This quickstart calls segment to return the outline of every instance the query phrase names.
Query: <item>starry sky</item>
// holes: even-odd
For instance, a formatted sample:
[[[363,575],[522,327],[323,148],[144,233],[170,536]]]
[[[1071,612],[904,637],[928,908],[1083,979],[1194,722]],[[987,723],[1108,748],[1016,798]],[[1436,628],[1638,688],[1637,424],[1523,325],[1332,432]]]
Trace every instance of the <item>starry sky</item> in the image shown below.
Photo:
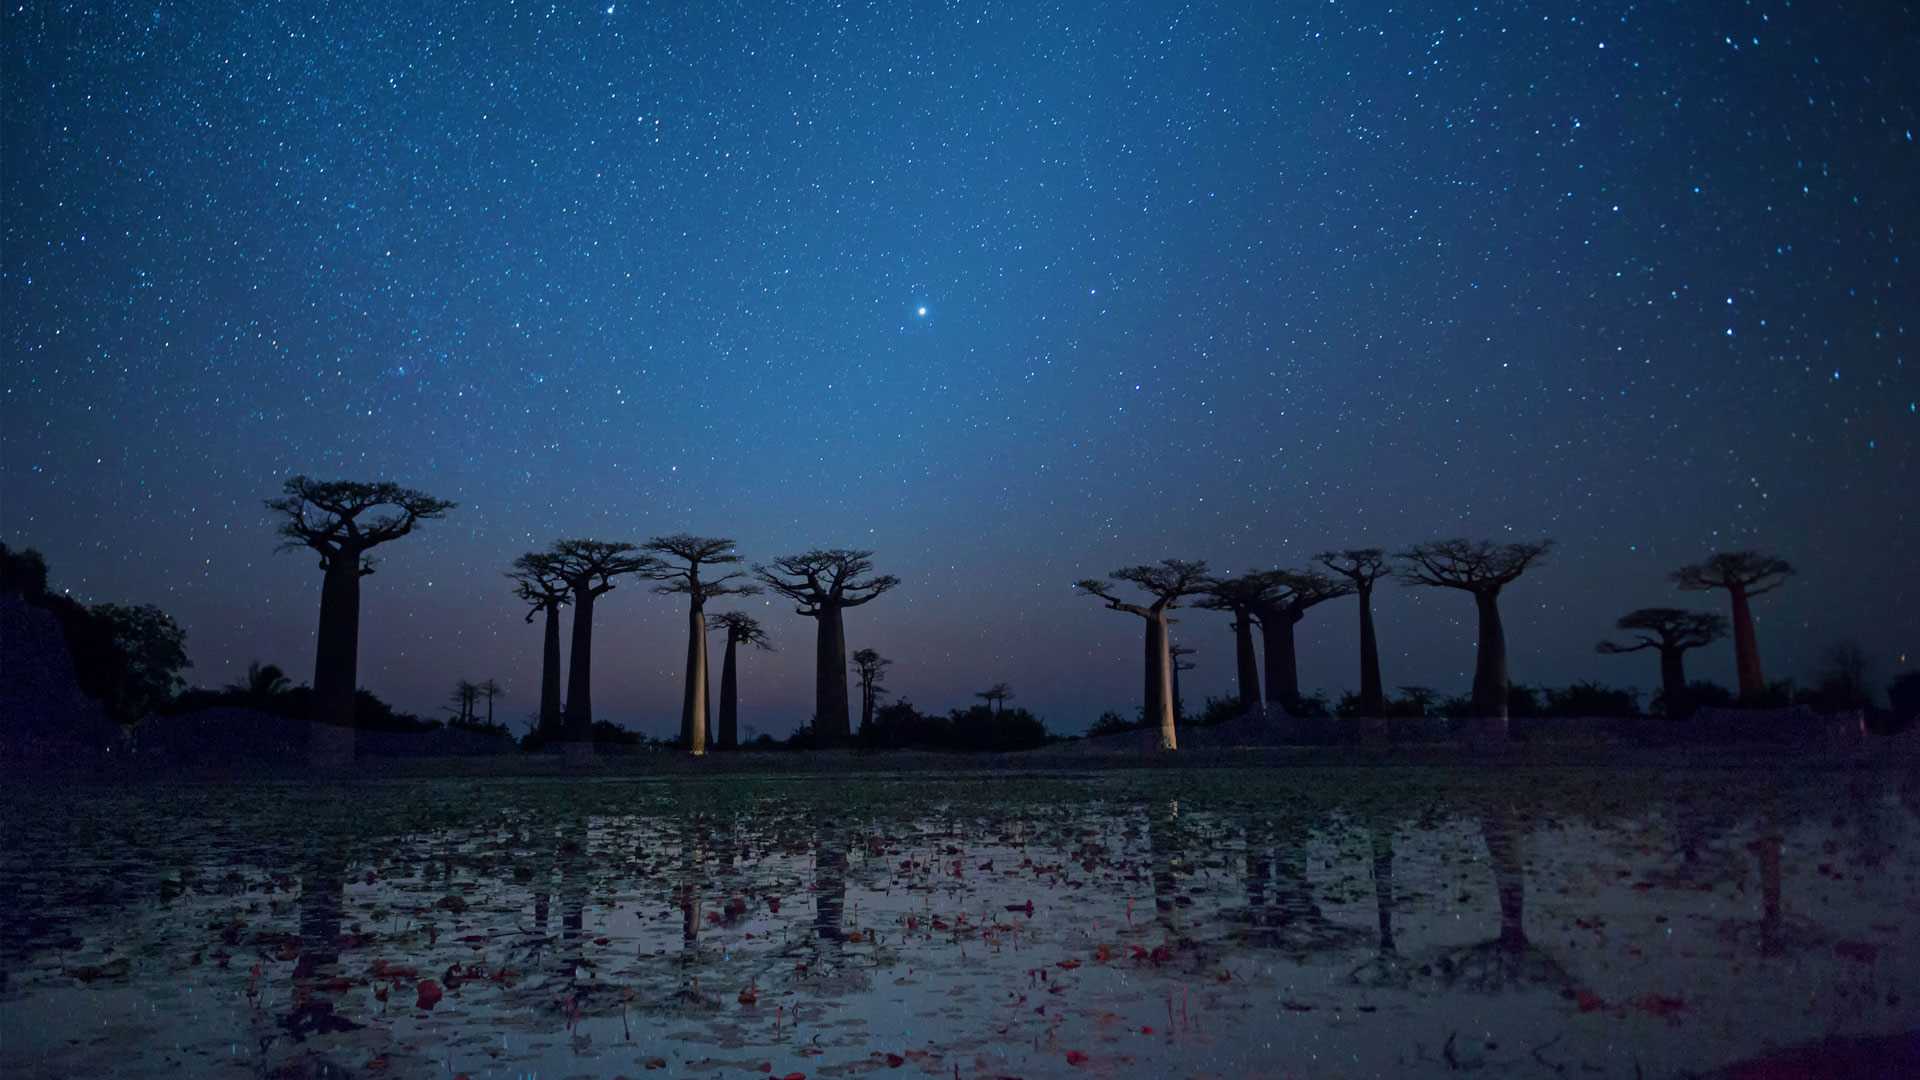
[[[0,540],[45,551],[58,584],[84,600],[158,603],[185,626],[198,684],[223,684],[257,656],[309,677],[321,574],[309,556],[278,553],[264,500],[290,475],[396,480],[462,504],[383,555],[364,589],[361,683],[403,708],[433,713],[456,678],[499,678],[514,723],[536,707],[540,640],[500,575],[514,556],[564,535],[627,540],[680,531],[733,536],[751,560],[822,546],[868,547],[901,587],[848,617],[849,644],[889,655],[894,694],[942,710],[1001,679],[1061,732],[1138,703],[1140,623],[1072,592],[1072,580],[1159,557],[1202,558],[1223,571],[1303,563],[1317,550],[1458,536],[1560,541],[1503,600],[1516,681],[1656,683],[1653,660],[1592,653],[1618,614],[1651,603],[1724,609],[1723,596],[1674,593],[1665,574],[1718,548],[1763,547],[1795,561],[1802,575],[1756,604],[1768,677],[1809,677],[1836,639],[1858,639],[1882,682],[1920,651],[1915,235],[1920,211],[1920,12],[1898,3],[947,2],[27,3],[6,8],[0,242]],[[682,603],[631,582],[598,605],[595,700],[599,715],[655,735],[676,729],[684,624]],[[1375,599],[1386,682],[1465,691],[1473,665],[1473,607],[1464,594],[1384,586]],[[812,622],[758,598],[779,652],[748,657],[742,726],[783,735],[810,713]],[[1356,611],[1350,600],[1319,607],[1300,628],[1302,683],[1334,693],[1357,686]],[[1197,649],[1188,698],[1228,692],[1233,675],[1227,615],[1184,611],[1175,634]],[[1692,654],[1693,675],[1733,682],[1730,646]]]

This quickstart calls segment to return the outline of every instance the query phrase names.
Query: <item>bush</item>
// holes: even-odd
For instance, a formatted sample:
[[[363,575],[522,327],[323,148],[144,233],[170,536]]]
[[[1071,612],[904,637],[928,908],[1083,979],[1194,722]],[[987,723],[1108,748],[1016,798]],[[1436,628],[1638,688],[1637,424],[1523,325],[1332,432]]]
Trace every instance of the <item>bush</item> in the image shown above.
[[[1639,691],[1610,687],[1590,681],[1573,684],[1563,689],[1548,689],[1544,691],[1545,701],[1542,716],[1557,718],[1596,717],[1623,718],[1640,716]]]
[[[874,749],[918,747],[943,747],[951,744],[951,726],[945,718],[922,714],[908,699],[887,703],[877,709],[870,723],[864,724],[857,738],[861,746]]]
[[[1123,733],[1144,729],[1145,723],[1141,720],[1128,720],[1118,713],[1110,710],[1103,713],[1088,730],[1087,737],[1096,737]]]
[[[956,709],[948,716],[949,746],[955,749],[974,751],[1009,751],[1035,748],[1050,741],[1044,722],[1024,708],[1002,708],[997,711],[982,703],[963,710]]]

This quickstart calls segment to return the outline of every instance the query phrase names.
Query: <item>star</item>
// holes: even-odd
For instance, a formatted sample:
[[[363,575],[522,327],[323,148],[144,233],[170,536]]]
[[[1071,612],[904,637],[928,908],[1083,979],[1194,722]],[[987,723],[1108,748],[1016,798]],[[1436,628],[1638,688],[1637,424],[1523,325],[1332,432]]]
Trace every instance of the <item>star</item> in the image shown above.
[[[921,306],[917,307],[916,313],[918,317],[923,318],[927,317],[928,313],[928,308],[922,304]]]

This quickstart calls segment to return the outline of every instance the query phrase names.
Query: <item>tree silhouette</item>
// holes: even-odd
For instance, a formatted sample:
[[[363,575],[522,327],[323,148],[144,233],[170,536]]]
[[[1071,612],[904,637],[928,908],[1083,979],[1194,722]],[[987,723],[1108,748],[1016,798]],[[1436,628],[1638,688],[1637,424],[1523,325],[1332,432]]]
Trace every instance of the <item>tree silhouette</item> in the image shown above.
[[[1478,616],[1477,658],[1472,694],[1473,713],[1483,721],[1482,735],[1498,739],[1506,738],[1508,713],[1508,671],[1506,642],[1497,601],[1501,590],[1534,565],[1552,548],[1552,540],[1500,544],[1483,540],[1450,539],[1416,545],[1397,555],[1407,563],[1398,572],[1406,585],[1450,588],[1467,592],[1474,597]]]
[[[1178,606],[1179,599],[1204,592],[1209,584],[1206,562],[1165,559],[1159,563],[1120,568],[1108,575],[1109,580],[1083,579],[1075,587],[1102,600],[1109,609],[1135,615],[1145,620],[1146,690],[1142,716],[1148,724],[1158,726],[1160,749],[1170,751],[1177,749],[1176,718],[1173,705],[1168,611]],[[1111,591],[1115,583],[1132,584],[1152,598],[1145,605],[1121,600]]]
[[[1260,609],[1270,602],[1277,582],[1269,574],[1249,574],[1237,577],[1211,580],[1203,597],[1196,605],[1205,609],[1229,612],[1232,616],[1240,704],[1243,710],[1257,709],[1261,702],[1259,670],[1254,651],[1252,631]]]
[[[852,660],[861,688],[862,701],[861,712],[861,732],[866,733],[872,725],[878,698],[888,690],[878,682],[885,668],[891,666],[893,661],[883,657],[871,648],[864,648],[852,654]]]
[[[464,724],[471,722],[479,695],[479,687],[469,680],[461,679],[450,693],[448,700],[453,707],[456,723]]]
[[[799,604],[795,613],[817,620],[815,737],[822,746],[849,741],[849,707],[847,689],[847,660],[843,615],[844,609],[865,604],[900,584],[897,577],[889,575],[872,576],[871,551],[848,549],[816,549],[755,566],[755,573],[768,587]]]
[[[1748,702],[1763,698],[1767,690],[1759,657],[1750,606],[1751,598],[1774,590],[1796,571],[1789,562],[1774,556],[1752,551],[1713,554],[1704,562],[1686,566],[1672,572],[1671,579],[1683,591],[1727,590],[1730,598],[1740,697]]]
[[[591,693],[591,656],[594,605],[598,598],[615,587],[614,579],[625,574],[646,574],[660,567],[658,561],[640,551],[636,544],[585,539],[565,539],[557,541],[546,554],[552,571],[572,593],[573,613],[567,695],[563,721],[569,756],[577,762],[590,754],[593,736]]]
[[[1392,571],[1382,549],[1362,548],[1323,552],[1317,556],[1318,561],[1335,574],[1347,578],[1360,602],[1360,684],[1359,703],[1360,715],[1375,718],[1386,716],[1386,705],[1371,603],[1372,591],[1377,580]]]
[[[1261,574],[1270,584],[1253,610],[1261,630],[1266,664],[1267,702],[1298,711],[1301,702],[1295,644],[1295,627],[1313,606],[1351,593],[1352,586],[1336,582],[1329,576],[1316,570],[1287,571],[1279,570]]]
[[[1719,615],[1661,607],[1637,609],[1623,616],[1616,623],[1617,629],[1634,632],[1633,643],[1599,642],[1595,651],[1604,654],[1621,654],[1650,649],[1659,650],[1662,692],[1669,719],[1679,719],[1691,711],[1684,667],[1684,652],[1707,645],[1727,635],[1727,620]]]
[[[277,531],[283,539],[280,550],[312,549],[324,573],[313,682],[313,720],[318,726],[312,755],[319,764],[342,764],[352,759],[361,578],[375,571],[372,549],[410,534],[420,522],[442,517],[457,504],[388,482],[316,481],[299,474],[286,481],[282,497],[265,502],[268,509],[284,517]]]
[[[572,590],[561,574],[554,556],[546,553],[526,553],[517,558],[507,576],[516,583],[515,595],[530,605],[524,620],[531,624],[536,614],[544,615],[541,687],[538,718],[536,730],[542,742],[557,742],[562,733],[560,674],[561,663],[559,609],[571,601]]]
[[[487,724],[493,727],[494,720],[493,707],[494,699],[505,696],[504,688],[493,678],[489,677],[477,685],[476,690],[479,696],[485,700],[487,705]]]
[[[717,614],[708,624],[710,628],[724,630],[726,634],[720,694],[717,738],[721,751],[738,749],[737,647],[744,644],[770,651],[772,647],[768,642],[766,633],[756,619],[746,613],[734,611]]]
[[[256,658],[250,662],[243,678],[226,686],[226,693],[244,696],[250,703],[265,704],[293,689],[292,683],[281,668],[273,664],[263,664]]]
[[[984,691],[974,694],[974,696],[986,702],[996,716],[999,714],[1005,702],[1011,699],[1014,695],[1010,685],[1004,682],[997,682]]]
[[[646,575],[657,581],[656,594],[685,594],[689,599],[689,637],[682,710],[680,739],[682,748],[697,757],[706,754],[709,670],[706,640],[705,603],[718,596],[759,594],[760,587],[744,582],[745,572],[733,571],[703,579],[702,567],[722,567],[741,563],[733,539],[677,534],[651,538],[643,547],[647,551],[674,561],[664,561]]]

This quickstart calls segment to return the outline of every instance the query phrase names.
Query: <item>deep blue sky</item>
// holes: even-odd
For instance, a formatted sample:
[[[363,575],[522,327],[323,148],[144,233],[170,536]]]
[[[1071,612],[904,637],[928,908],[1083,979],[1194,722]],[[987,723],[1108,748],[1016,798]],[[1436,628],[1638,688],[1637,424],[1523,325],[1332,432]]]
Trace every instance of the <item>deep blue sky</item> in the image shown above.
[[[159,603],[186,626],[198,683],[220,684],[257,656],[308,676],[320,578],[310,557],[278,554],[262,503],[289,474],[395,480],[461,502],[456,514],[391,547],[365,589],[362,683],[404,707],[432,711],[455,678],[501,678],[512,718],[535,706],[539,640],[499,575],[514,555],[563,535],[626,539],[681,530],[735,536],[750,559],[821,546],[866,546],[904,585],[849,617],[849,643],[894,657],[893,690],[940,709],[999,679],[1063,731],[1137,703],[1140,624],[1070,591],[1073,579],[1171,555],[1228,569],[1300,564],[1317,549],[1458,535],[1559,539],[1557,555],[1506,594],[1515,678],[1653,683],[1652,660],[1592,654],[1616,615],[1641,604],[1723,605],[1669,589],[1665,572],[1717,548],[1759,546],[1795,560],[1803,576],[1757,605],[1769,676],[1807,676],[1834,639],[1859,638],[1885,677],[1920,648],[1915,232],[1920,225],[1920,18],[1911,4],[1265,3],[596,3],[28,4],[5,11],[0,539],[43,549],[59,583],[85,599]],[[595,700],[602,715],[660,735],[675,727],[684,622],[679,604],[632,583],[600,604]],[[1387,682],[1464,690],[1472,675],[1473,608],[1466,596],[1384,587],[1376,601]],[[780,653],[749,658],[742,723],[783,733],[811,710],[811,622],[766,605]],[[1302,682],[1334,691],[1358,682],[1350,601],[1319,608],[1301,628]],[[1224,692],[1233,676],[1227,616],[1190,611],[1177,631],[1200,650],[1188,694]],[[1695,674],[1732,682],[1731,649],[1695,654]]]

